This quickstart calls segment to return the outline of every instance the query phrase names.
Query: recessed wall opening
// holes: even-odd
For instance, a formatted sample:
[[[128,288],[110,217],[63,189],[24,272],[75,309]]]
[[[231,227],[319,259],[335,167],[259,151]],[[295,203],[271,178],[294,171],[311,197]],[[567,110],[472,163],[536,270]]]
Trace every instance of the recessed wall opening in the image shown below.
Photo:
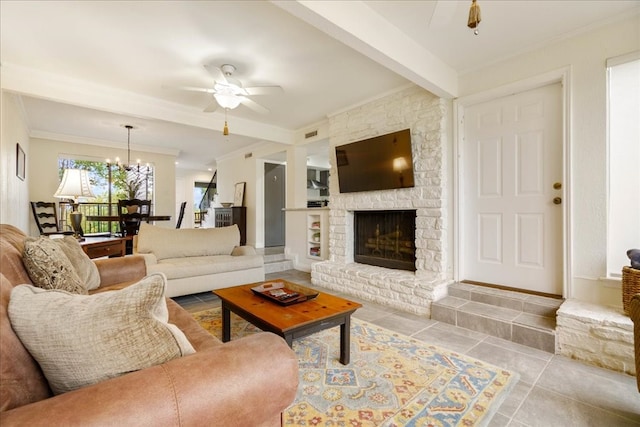
[[[382,211],[354,211],[354,262],[399,270],[416,271],[415,227],[416,215],[416,210],[386,210]]]

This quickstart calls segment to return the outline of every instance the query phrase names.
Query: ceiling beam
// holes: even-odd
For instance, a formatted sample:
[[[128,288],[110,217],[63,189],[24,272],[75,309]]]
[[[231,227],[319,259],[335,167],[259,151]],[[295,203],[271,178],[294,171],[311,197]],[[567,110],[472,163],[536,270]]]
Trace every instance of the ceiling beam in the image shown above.
[[[0,69],[1,77],[0,82],[2,90],[33,97],[118,114],[177,123],[221,132],[224,124],[224,113],[205,113],[196,108],[187,106],[81,80],[3,62]],[[255,138],[261,140],[290,144],[294,143],[295,131],[236,117],[230,117],[228,121],[232,121],[234,134]]]
[[[333,2],[301,0],[297,1],[283,0],[275,0],[271,2],[348,46],[438,96],[446,98],[455,98],[458,94],[458,76],[457,72],[381,16],[361,1]],[[426,26],[429,17],[424,17]]]

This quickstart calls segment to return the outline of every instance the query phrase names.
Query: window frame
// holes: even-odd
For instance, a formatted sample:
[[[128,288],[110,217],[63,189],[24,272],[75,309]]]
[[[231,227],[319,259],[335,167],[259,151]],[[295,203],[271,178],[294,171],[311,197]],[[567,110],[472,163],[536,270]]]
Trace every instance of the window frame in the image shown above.
[[[608,59],[606,65],[606,127],[607,161],[607,221],[606,274],[609,279],[620,280],[622,267],[629,264],[626,254],[626,250],[636,247],[640,247],[640,220],[634,221],[634,216],[640,219],[640,149],[640,122],[634,121],[638,128],[634,130],[633,109],[629,115],[633,117],[626,123],[631,122],[631,127],[620,127],[620,123],[624,124],[624,118],[620,121],[613,117],[619,111],[620,105],[611,104],[619,101],[612,100],[612,94],[619,95],[619,89],[614,82],[616,67],[630,65],[640,67],[640,50],[628,54]],[[631,102],[631,107],[636,107],[636,117],[640,115],[640,79],[635,92],[639,99],[633,100],[633,89],[620,98],[624,101]],[[633,136],[625,140],[628,144],[620,147],[618,137],[620,129],[626,129]],[[623,206],[628,212],[620,213]],[[627,183],[631,189],[623,190]],[[619,239],[621,235],[625,235],[624,240]]]

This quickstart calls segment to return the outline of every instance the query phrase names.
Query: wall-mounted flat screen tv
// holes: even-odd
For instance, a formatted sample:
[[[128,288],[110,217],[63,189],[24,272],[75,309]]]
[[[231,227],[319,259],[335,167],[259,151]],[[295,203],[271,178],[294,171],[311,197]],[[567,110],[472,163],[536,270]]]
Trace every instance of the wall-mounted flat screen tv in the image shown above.
[[[414,187],[414,178],[410,128],[388,134],[335,147],[337,171],[340,193],[346,193],[383,190]]]

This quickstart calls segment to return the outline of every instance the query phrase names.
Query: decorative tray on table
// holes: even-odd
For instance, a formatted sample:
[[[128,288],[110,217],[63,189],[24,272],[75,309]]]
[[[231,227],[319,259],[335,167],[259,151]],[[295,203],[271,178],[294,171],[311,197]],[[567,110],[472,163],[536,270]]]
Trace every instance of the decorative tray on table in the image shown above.
[[[275,282],[266,282],[258,286],[251,288],[251,289],[255,294],[282,305],[288,305],[302,302],[313,299],[318,296],[319,292],[305,293],[294,290],[288,289],[283,282],[273,281]]]

